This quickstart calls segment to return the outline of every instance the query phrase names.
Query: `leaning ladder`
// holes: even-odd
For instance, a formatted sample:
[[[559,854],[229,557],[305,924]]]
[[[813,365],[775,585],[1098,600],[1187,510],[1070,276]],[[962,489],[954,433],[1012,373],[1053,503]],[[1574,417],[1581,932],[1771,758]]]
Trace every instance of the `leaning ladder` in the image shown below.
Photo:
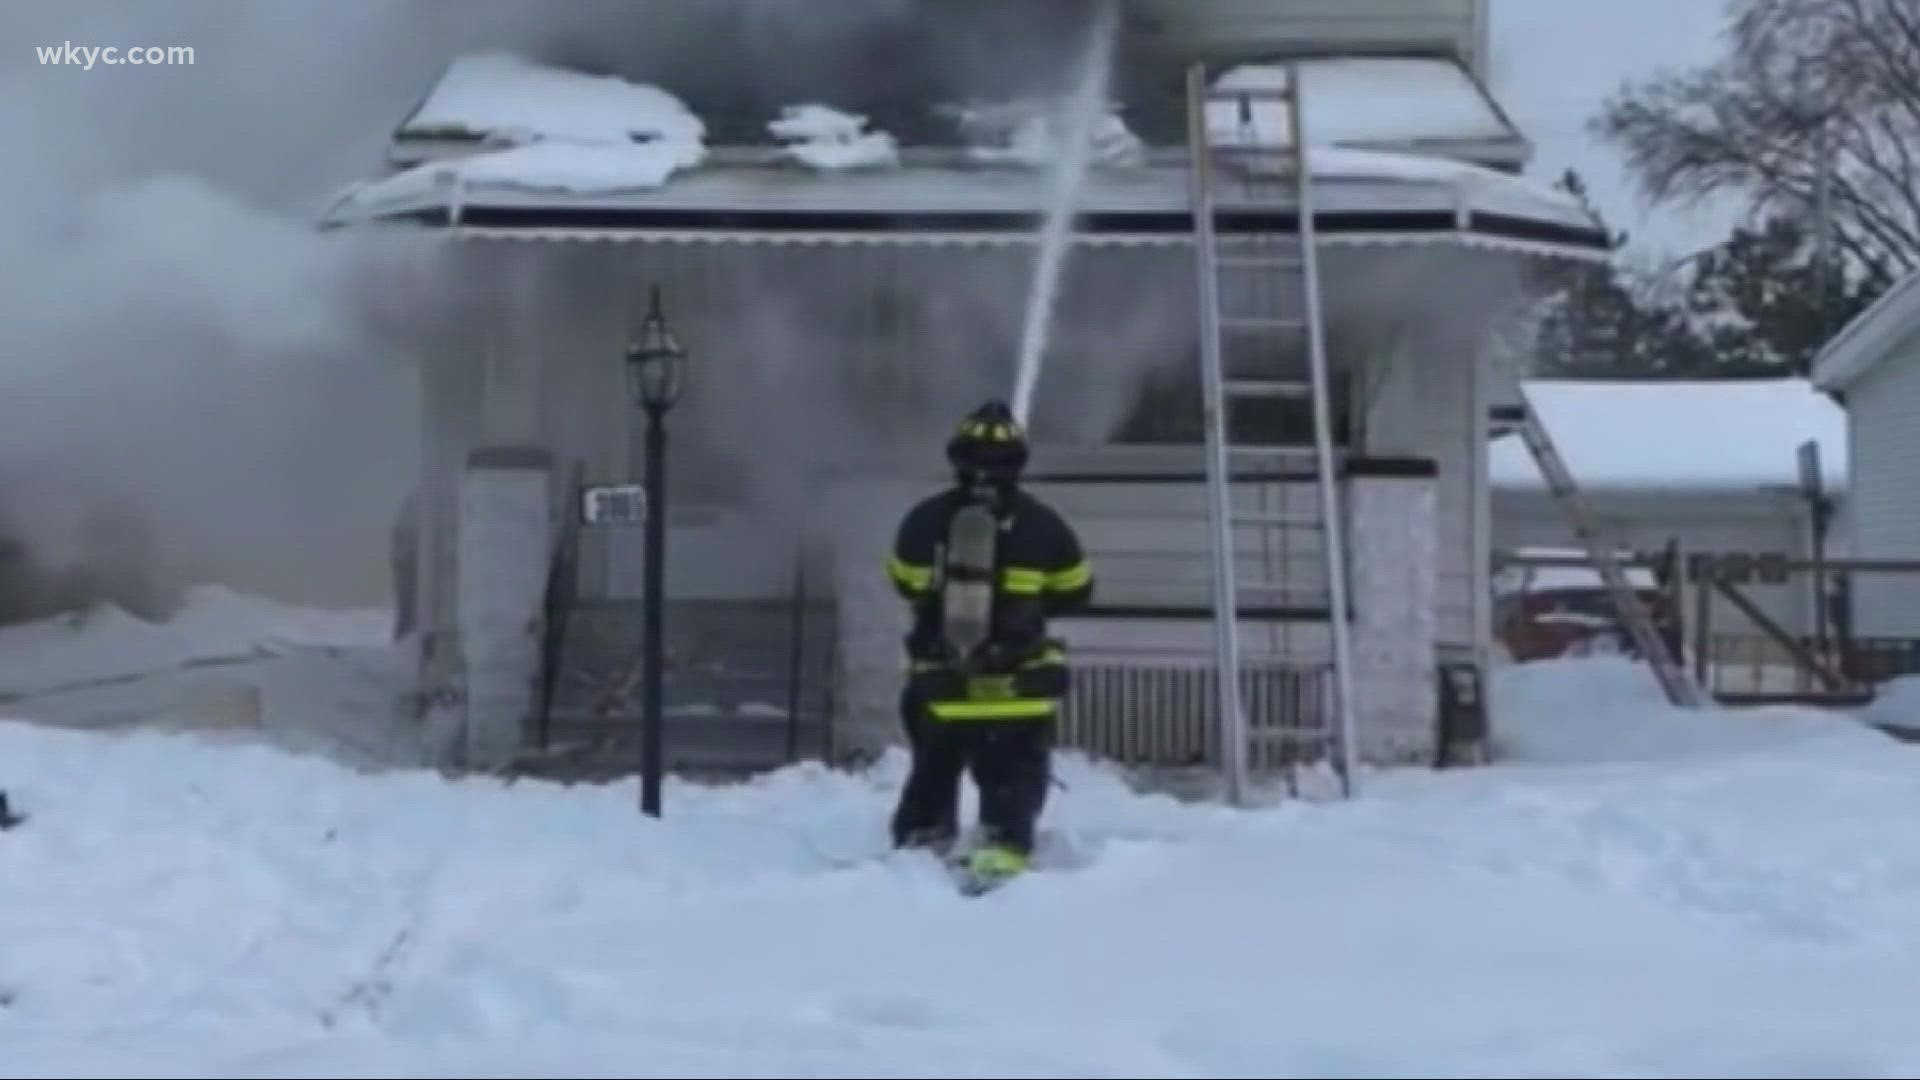
[[[1649,663],[1664,693],[1672,704],[1692,709],[1704,703],[1698,687],[1659,634],[1648,611],[1621,568],[1610,542],[1602,536],[1589,504],[1521,386],[1515,381],[1521,408],[1520,434],[1554,496],[1562,505],[1593,566],[1600,575],[1617,614],[1642,657]]]
[[[1317,249],[1314,187],[1308,163],[1297,69],[1288,65],[1285,89],[1213,91],[1205,64],[1189,68],[1187,88],[1191,196],[1197,266],[1208,511],[1211,548],[1218,721],[1228,799],[1241,804],[1248,794],[1251,752],[1278,743],[1313,741],[1331,752],[1344,795],[1352,794],[1355,768],[1354,703],[1345,538],[1332,436],[1332,411]],[[1289,593],[1284,582],[1239,582],[1236,539],[1241,529],[1319,531],[1327,581],[1333,681],[1330,703],[1323,700],[1318,731],[1249,722],[1245,696],[1248,690],[1239,625],[1242,593],[1272,597],[1278,602]],[[1312,401],[1312,456],[1319,504],[1314,514],[1250,514],[1236,510],[1231,486],[1236,464],[1299,455],[1298,447],[1232,443],[1232,406],[1241,401],[1303,398]],[[1257,254],[1222,255],[1217,234],[1216,157],[1254,157],[1271,169],[1277,158],[1298,214],[1297,236],[1278,254],[1264,244]],[[1304,335],[1309,370],[1306,381],[1227,372],[1228,336],[1277,333]],[[1249,127],[1255,102],[1283,104],[1290,120],[1284,145],[1218,146],[1209,128],[1209,104],[1234,103]],[[1280,277],[1298,286],[1298,316],[1284,318],[1223,312],[1221,277],[1229,273],[1251,273],[1259,285]]]

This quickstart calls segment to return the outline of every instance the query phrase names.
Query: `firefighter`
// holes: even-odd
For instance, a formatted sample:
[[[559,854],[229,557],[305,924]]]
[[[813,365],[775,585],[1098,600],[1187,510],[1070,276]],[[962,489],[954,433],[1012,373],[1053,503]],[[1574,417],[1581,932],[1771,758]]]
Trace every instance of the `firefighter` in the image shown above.
[[[886,571],[893,585],[912,608],[913,624],[904,644],[909,669],[900,704],[913,761],[891,825],[895,846],[945,849],[957,838],[961,777],[970,772],[978,791],[982,842],[968,861],[976,877],[996,880],[1025,870],[1051,780],[1050,762],[1058,711],[1068,687],[1065,646],[1048,635],[1048,620],[1082,608],[1093,595],[1092,569],[1075,532],[1057,512],[1019,486],[1029,455],[1024,432],[1005,404],[994,400],[967,416],[946,447],[956,482],[910,508],[898,528]]]

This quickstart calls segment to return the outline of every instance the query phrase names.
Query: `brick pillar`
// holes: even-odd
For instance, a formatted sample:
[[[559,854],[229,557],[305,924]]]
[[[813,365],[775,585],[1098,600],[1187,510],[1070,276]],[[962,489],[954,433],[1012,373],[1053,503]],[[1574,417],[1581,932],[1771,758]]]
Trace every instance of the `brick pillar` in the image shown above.
[[[1437,570],[1436,473],[1430,461],[1398,459],[1383,463],[1358,462],[1348,487],[1349,563],[1354,621],[1352,634],[1358,756],[1378,765],[1433,762],[1437,735],[1435,664]]]
[[[457,586],[459,649],[464,677],[464,714],[461,735],[451,746],[456,764],[473,769],[494,769],[508,764],[520,752],[535,717],[542,668],[545,594],[552,551],[552,456],[538,448],[502,447],[477,450],[470,456],[461,487],[458,533]]]
[[[901,515],[926,492],[925,486],[881,481],[849,481],[838,485],[826,499],[832,521],[826,532],[832,546],[834,586],[839,628],[834,746],[837,754],[876,753],[903,740],[897,711],[904,665],[902,640],[909,627],[908,610],[886,579],[885,564]]]

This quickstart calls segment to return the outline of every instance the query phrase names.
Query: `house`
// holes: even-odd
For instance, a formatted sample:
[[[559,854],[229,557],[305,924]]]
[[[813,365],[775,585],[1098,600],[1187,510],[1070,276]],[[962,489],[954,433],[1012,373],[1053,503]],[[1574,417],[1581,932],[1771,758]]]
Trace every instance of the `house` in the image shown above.
[[[697,102],[641,81],[571,72],[482,53],[456,62],[395,133],[389,171],[347,190],[325,223],[439,241],[435,288],[459,292],[471,316],[426,367],[416,620],[430,720],[484,758],[510,751],[532,721],[549,565],[576,545],[581,610],[613,611],[633,597],[641,550],[637,529],[599,528],[571,540],[575,470],[591,485],[638,477],[638,414],[622,387],[621,354],[652,285],[693,358],[687,399],[672,415],[669,622],[717,640],[721,615],[832,608],[805,640],[831,644],[835,753],[894,739],[901,612],[878,569],[896,517],[914,495],[944,480],[939,446],[962,410],[1009,391],[1052,175],[1047,115],[1021,102],[961,111],[945,136],[898,101],[805,103],[760,119],[781,146],[711,141]],[[1067,741],[1124,759],[1178,765],[1211,756],[1209,574],[1195,387],[1198,326],[1181,82],[1189,63],[1213,61],[1220,88],[1272,85],[1277,54],[1298,60],[1314,175],[1349,535],[1362,755],[1374,761],[1432,761],[1441,663],[1484,669],[1491,635],[1487,463],[1490,328],[1526,301],[1532,260],[1604,258],[1606,234],[1580,205],[1517,176],[1529,146],[1485,88],[1485,0],[1223,1],[1131,4],[1120,49],[1119,108],[1100,120],[1032,416],[1036,483],[1075,519],[1100,569],[1100,612],[1064,627],[1084,679]],[[1303,723],[1322,710],[1329,633],[1315,537],[1272,546],[1242,538],[1243,565],[1290,583],[1250,624],[1249,649]],[[1226,243],[1244,249],[1298,230],[1286,183],[1231,169],[1221,178]],[[1236,484],[1238,497],[1271,509],[1313,498],[1301,457],[1280,455]],[[1283,119],[1269,104],[1209,109],[1213,133],[1272,144]],[[1248,420],[1269,441],[1306,442],[1302,411],[1289,404]],[[1265,339],[1230,358],[1285,372],[1304,363],[1297,343]],[[735,715],[793,715],[796,705],[729,691]],[[688,718],[702,708],[683,665],[670,685]],[[883,112],[916,133],[902,139],[873,120]]]
[[[1823,490],[1833,506],[1825,554],[1839,557],[1846,546],[1848,422],[1842,410],[1803,378],[1723,380],[1525,380],[1521,385],[1584,493],[1604,534],[1620,550],[1657,553],[1673,542],[1684,554],[1781,554],[1793,559],[1812,558],[1814,507],[1800,487],[1797,447],[1810,440],[1819,446]],[[1579,546],[1566,508],[1551,493],[1520,437],[1497,428],[1489,454],[1495,550]],[[1813,584],[1810,575],[1797,575],[1790,584],[1751,584],[1742,590],[1759,608],[1793,634],[1815,633]],[[1751,620],[1722,597],[1709,617],[1721,632],[1759,635]]]
[[[1815,360],[1812,382],[1842,404],[1848,417],[1850,517],[1847,532],[1849,549],[1858,559],[1920,560],[1920,272],[1905,277],[1838,333]],[[1859,577],[1853,596],[1855,629],[1862,638],[1920,639],[1920,574],[1876,573]]]

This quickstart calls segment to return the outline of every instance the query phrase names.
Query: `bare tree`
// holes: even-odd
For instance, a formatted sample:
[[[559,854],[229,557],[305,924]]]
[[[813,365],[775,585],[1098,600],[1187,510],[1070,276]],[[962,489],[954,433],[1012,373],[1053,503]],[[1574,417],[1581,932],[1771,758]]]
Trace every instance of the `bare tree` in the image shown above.
[[[1761,217],[1816,215],[1824,203],[1836,260],[1874,291],[1920,265],[1920,5],[1913,0],[1730,0],[1729,54],[1710,66],[1634,84],[1609,101],[1592,125],[1597,134],[1618,146],[1648,195],[1658,201],[1682,201],[1731,193],[1746,197]]]

